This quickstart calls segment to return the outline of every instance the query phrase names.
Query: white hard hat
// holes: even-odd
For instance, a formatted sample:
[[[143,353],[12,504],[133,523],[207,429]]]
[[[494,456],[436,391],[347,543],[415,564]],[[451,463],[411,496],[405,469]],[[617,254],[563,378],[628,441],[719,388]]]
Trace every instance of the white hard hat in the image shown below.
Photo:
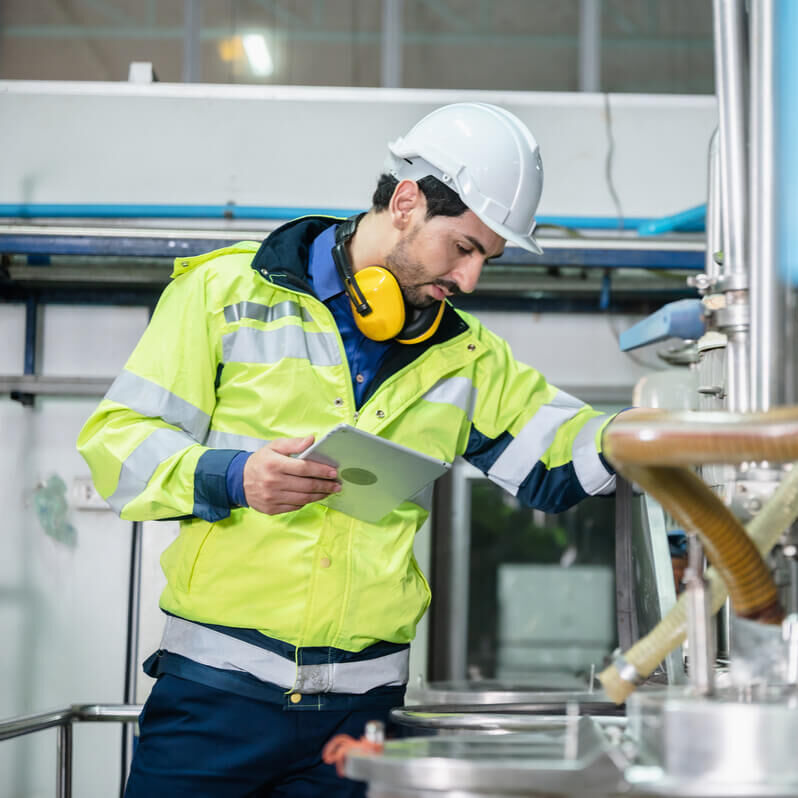
[[[537,254],[543,252],[533,236],[535,225],[534,217],[543,187],[543,170],[537,142],[523,122],[505,109],[487,103],[456,103],[439,108],[421,119],[406,136],[390,143],[385,169],[396,178],[418,180],[430,174],[450,187],[487,227],[509,242]]]

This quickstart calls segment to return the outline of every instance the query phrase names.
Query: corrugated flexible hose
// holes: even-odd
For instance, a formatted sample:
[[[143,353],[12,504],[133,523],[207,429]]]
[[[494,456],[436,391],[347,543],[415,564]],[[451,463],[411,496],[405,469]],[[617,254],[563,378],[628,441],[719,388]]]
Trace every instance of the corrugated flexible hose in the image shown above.
[[[798,408],[781,408],[767,413],[738,414],[720,413],[670,413],[638,410],[619,416],[604,432],[604,453],[620,473],[656,498],[685,528],[699,534],[712,567],[708,572],[714,613],[724,603],[727,588],[737,615],[769,623],[779,623],[783,615],[776,587],[762,558],[798,514],[798,468],[793,470],[749,527],[753,539],[709,487],[687,467],[694,464],[798,460]],[[613,663],[598,676],[611,700],[621,703],[641,679],[647,677],[664,657],[684,640],[686,624],[685,596],[652,632],[621,655],[627,669],[631,668],[634,678]]]

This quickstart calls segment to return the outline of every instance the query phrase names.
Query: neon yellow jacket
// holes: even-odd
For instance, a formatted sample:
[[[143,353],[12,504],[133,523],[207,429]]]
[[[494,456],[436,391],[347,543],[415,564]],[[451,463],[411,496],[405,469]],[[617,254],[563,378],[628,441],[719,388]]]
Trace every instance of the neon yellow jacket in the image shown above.
[[[176,259],[173,280],[163,294],[148,327],[122,372],[80,433],[77,446],[89,465],[98,491],[125,520],[181,518],[181,533],[160,560],[168,581],[160,607],[187,620],[253,629],[296,646],[330,646],[356,652],[378,641],[408,643],[430,600],[430,589],[413,556],[413,537],[428,515],[425,508],[407,501],[378,524],[368,524],[316,503],[277,517],[230,505],[225,484],[226,466],[239,451],[253,451],[275,438],[320,435],[343,421],[451,463],[460,454],[527,504],[551,511],[562,510],[589,494],[612,492],[615,477],[599,455],[602,429],[610,419],[548,384],[537,371],[514,360],[508,345],[467,314],[448,306],[438,332],[424,343],[402,347],[383,365],[364,404],[356,411],[346,355],[332,315],[304,280],[309,243],[336,219],[309,217],[287,224],[262,243],[246,242],[192,258]]]

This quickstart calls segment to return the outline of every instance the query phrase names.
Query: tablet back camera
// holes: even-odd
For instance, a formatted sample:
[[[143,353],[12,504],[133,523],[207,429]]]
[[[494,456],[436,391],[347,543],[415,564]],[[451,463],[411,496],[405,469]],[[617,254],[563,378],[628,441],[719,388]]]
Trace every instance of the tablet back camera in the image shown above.
[[[354,467],[342,469],[339,474],[340,478],[344,481],[357,485],[364,486],[374,484],[377,480],[377,476],[372,472],[365,469]]]

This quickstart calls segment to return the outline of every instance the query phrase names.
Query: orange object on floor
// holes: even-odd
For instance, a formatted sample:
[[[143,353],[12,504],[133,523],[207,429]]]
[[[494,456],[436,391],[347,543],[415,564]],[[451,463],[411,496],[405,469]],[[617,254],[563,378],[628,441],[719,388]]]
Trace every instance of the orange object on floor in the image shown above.
[[[352,750],[359,750],[370,753],[381,753],[383,749],[383,744],[369,741],[364,735],[358,740],[346,734],[340,734],[334,736],[327,742],[322,751],[322,758],[325,763],[335,765],[338,776],[345,777],[344,769],[346,758]]]

